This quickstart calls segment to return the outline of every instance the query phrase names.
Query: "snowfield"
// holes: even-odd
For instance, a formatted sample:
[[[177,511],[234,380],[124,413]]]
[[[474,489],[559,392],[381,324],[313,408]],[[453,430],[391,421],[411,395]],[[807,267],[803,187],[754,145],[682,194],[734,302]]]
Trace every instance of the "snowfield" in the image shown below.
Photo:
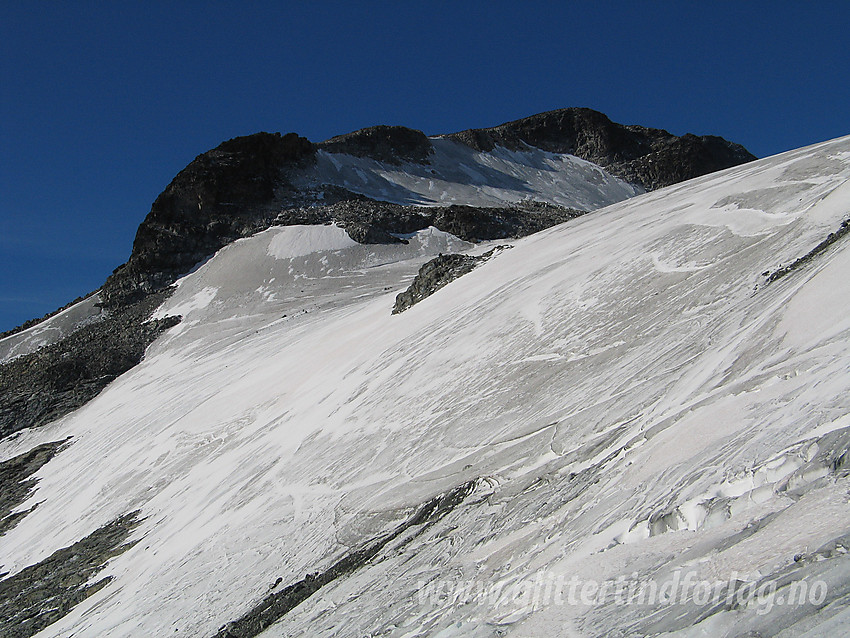
[[[434,150],[427,164],[408,162],[397,165],[341,153],[318,151],[316,164],[293,179],[295,187],[316,189],[324,185],[338,186],[374,199],[402,204],[437,205],[504,206],[531,200],[541,201],[586,211],[596,209],[643,193],[642,189],[612,175],[600,166],[572,155],[547,152],[531,146],[522,151],[512,151],[498,146],[489,152],[480,152],[453,140],[436,137],[430,140]]]
[[[153,343],[143,361],[82,408],[59,421],[0,443],[0,460],[70,435],[73,443],[38,472],[38,490],[19,510],[40,505],[0,540],[0,571],[18,572],[136,508],[144,519],[131,538],[139,541],[99,573],[115,579],[38,636],[211,636],[257,604],[281,578],[282,587],[328,567],[345,554],[394,529],[426,500],[473,480],[474,492],[444,517],[388,545],[371,562],[322,588],[264,632],[262,636],[738,636],[839,636],[850,626],[850,561],[842,537],[850,533],[850,482],[842,456],[850,441],[850,240],[841,240],[808,264],[767,285],[764,274],[803,256],[850,216],[850,136],[723,171],[622,202],[522,240],[400,315],[390,315],[395,296],[407,287],[420,265],[440,252],[483,251],[433,228],[419,232],[405,245],[358,245],[336,226],[274,228],[231,244],[186,278],[156,315],[182,314],[184,320]],[[470,601],[464,583],[488,589],[577,578],[582,583],[626,579],[666,583],[678,573],[709,582],[792,580],[827,583],[803,605],[712,607],[696,602],[693,588],[680,604],[622,604],[552,594]],[[425,175],[406,180],[376,167],[364,192],[387,187],[387,199],[429,198]],[[490,204],[487,173],[469,159],[470,187]],[[342,174],[357,169],[343,157],[319,155]],[[573,163],[570,170],[599,170]]]

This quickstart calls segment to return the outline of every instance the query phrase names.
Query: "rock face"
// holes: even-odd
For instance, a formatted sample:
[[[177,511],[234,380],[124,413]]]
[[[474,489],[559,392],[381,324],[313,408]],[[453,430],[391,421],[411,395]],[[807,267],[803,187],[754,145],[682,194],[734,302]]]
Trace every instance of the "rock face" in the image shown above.
[[[22,503],[30,497],[38,481],[31,476],[48,462],[67,444],[69,440],[63,440],[41,444],[30,450],[0,463],[0,537],[11,529],[37,505],[25,511],[13,511]]]
[[[526,144],[551,152],[572,154],[600,165],[619,177],[648,189],[658,188],[757,159],[743,147],[715,136],[697,136],[690,134],[678,137],[664,130],[631,125],[627,126],[615,123],[602,113],[586,108],[568,108],[548,112],[485,129],[471,129],[446,136],[481,151],[490,151],[497,145],[516,150]]]
[[[105,525],[73,544],[58,550],[42,561],[23,570],[0,582],[0,635],[11,638],[29,638],[67,614],[78,604],[101,589],[113,579],[110,575],[95,581],[99,572],[105,567],[108,560],[119,555],[134,545],[136,541],[126,542],[129,535],[140,522],[137,511],[120,517]]]
[[[199,156],[178,174],[153,204],[152,209],[137,231],[130,259],[107,279],[101,293],[103,306],[110,307],[136,301],[148,293],[163,288],[194,265],[230,242],[268,227],[280,208],[274,206],[278,191],[286,186],[285,169],[309,162],[315,151],[311,142],[292,133],[286,135],[259,133],[232,139]]]
[[[361,157],[365,157],[393,164],[400,164],[405,161],[423,163],[427,162],[428,157],[433,151],[430,140],[423,132],[401,126],[388,126],[383,125],[361,129],[351,133],[332,138],[318,145],[322,149],[332,153],[344,153]]]
[[[400,241],[392,234],[403,235],[413,233],[431,226],[452,234],[465,241],[476,241],[525,236],[584,214],[585,212],[536,202],[508,207],[476,207],[457,205],[441,207],[426,207],[408,206],[386,202],[379,202],[362,197],[322,207],[294,208],[281,212],[274,221],[279,225],[336,223],[345,228],[351,238],[361,243],[393,243]]]

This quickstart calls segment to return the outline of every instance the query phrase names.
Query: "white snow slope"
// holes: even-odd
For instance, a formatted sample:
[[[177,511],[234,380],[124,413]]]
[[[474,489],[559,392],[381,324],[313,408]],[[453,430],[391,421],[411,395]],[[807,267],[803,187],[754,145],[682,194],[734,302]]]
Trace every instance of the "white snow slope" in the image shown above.
[[[572,155],[551,153],[529,146],[524,151],[511,151],[499,146],[489,152],[479,152],[465,145],[449,139],[435,137],[430,140],[434,149],[427,164],[408,162],[397,165],[340,153],[317,152],[317,163],[292,179],[295,186],[316,188],[324,184],[331,184],[379,200],[404,204],[435,205],[463,204],[473,206],[500,206],[535,200],[585,210],[593,210],[642,193],[642,189],[613,176],[600,166]]]
[[[182,313],[185,320],[150,346],[145,359],[78,412],[0,444],[0,459],[70,435],[74,442],[38,472],[39,487],[25,507],[41,504],[0,540],[2,571],[17,572],[135,508],[146,518],[132,536],[140,541],[105,568],[115,579],[38,636],[208,636],[261,601],[277,578],[291,584],[391,529],[429,498],[474,479],[475,492],[440,521],[386,548],[366,566],[326,586],[265,631],[262,636],[738,636],[835,636],[847,634],[850,561],[839,543],[831,557],[813,555],[820,546],[850,532],[849,480],[830,451],[850,441],[850,240],[840,240],[812,262],[767,286],[762,275],[807,253],[850,215],[850,136],[728,170],[625,201],[522,240],[402,314],[390,315],[393,301],[428,255],[471,247],[434,229],[420,233],[406,246],[351,246],[336,226],[275,228],[230,245],[188,277],[158,314]],[[586,582],[629,577],[663,582],[678,570],[712,582],[777,577],[798,565],[808,580],[826,582],[829,593],[806,605],[714,609],[685,604],[627,605],[544,596],[470,602],[452,586],[529,583],[561,576]],[[422,597],[423,582],[446,585],[443,596]]]

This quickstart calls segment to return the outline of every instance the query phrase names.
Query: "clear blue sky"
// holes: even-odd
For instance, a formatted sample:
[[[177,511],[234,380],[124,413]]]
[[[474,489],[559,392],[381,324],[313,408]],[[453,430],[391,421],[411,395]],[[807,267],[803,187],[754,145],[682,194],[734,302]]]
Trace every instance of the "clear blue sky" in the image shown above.
[[[675,133],[717,134],[743,144],[759,157],[850,133],[849,3],[845,2],[312,2],[5,2],[0,12],[0,331],[42,314],[96,287],[128,256],[136,228],[170,179],[198,154],[231,137],[259,131],[297,132],[315,141],[376,123],[403,124],[433,134],[491,125],[554,108],[584,105],[607,113],[614,121],[660,127]]]

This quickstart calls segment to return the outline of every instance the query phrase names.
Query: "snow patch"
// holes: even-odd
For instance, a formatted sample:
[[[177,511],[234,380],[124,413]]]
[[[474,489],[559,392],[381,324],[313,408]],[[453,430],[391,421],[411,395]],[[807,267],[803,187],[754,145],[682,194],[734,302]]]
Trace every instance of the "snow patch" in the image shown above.
[[[533,200],[586,210],[592,210],[643,193],[641,189],[613,176],[599,166],[571,155],[550,153],[531,147],[516,152],[498,146],[490,152],[479,152],[463,144],[444,138],[432,138],[434,153],[430,155],[428,164],[406,163],[400,166],[345,154],[318,151],[316,165],[293,180],[296,186],[318,188],[325,184],[340,186],[374,199],[404,204],[437,205],[505,206]]]
[[[268,254],[277,259],[290,259],[318,252],[340,250],[356,246],[359,244],[349,237],[345,230],[334,225],[317,226],[313,225],[295,225],[275,229],[268,248]]]

